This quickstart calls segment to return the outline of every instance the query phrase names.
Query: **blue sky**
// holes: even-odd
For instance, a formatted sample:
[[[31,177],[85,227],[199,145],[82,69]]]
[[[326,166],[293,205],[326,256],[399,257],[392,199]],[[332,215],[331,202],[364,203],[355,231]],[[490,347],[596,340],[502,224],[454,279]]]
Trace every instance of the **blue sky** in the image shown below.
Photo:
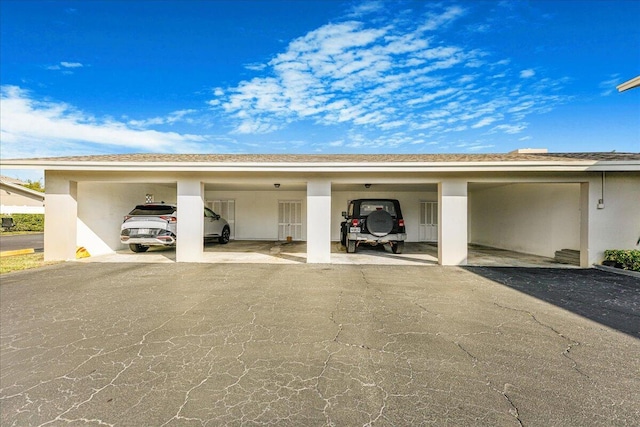
[[[543,147],[553,151],[640,151],[640,88],[618,94],[615,86],[640,74],[640,1],[354,1],[0,1],[1,30],[1,150],[3,158],[144,152],[177,153],[464,153],[507,152],[518,148]]]

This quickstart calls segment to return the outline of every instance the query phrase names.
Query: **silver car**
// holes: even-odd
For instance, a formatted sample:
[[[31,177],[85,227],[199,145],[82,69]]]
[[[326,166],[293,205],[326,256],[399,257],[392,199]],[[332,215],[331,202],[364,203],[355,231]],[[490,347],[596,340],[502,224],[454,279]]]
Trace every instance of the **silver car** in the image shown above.
[[[136,206],[129,214],[125,216],[121,228],[120,238],[122,243],[127,244],[133,252],[146,252],[150,246],[175,246],[177,237],[177,206],[172,204],[156,203],[151,203]],[[230,228],[227,221],[210,209],[204,207],[204,239],[217,239],[219,243],[224,244],[228,243],[230,236]]]

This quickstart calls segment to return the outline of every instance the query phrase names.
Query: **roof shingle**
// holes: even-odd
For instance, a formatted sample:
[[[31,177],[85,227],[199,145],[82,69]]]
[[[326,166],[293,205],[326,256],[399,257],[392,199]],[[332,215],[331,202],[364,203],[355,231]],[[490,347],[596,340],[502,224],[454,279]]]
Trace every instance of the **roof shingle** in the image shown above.
[[[640,153],[592,152],[583,153],[517,153],[495,154],[321,154],[178,154],[148,154],[144,153],[130,154],[119,154],[39,158],[21,159],[26,160],[48,162],[93,162],[136,163],[140,162],[161,163],[421,163],[444,162],[499,162],[538,161],[543,162],[564,161],[617,161],[640,160]]]

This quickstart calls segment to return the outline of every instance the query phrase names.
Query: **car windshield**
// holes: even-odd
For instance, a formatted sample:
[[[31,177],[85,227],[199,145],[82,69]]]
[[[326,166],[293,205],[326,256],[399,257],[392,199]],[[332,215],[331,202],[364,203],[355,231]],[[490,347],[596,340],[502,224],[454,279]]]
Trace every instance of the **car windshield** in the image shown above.
[[[171,215],[176,211],[174,207],[166,205],[167,206],[157,205],[139,205],[134,208],[128,215]]]
[[[370,201],[362,202],[360,208],[360,216],[368,216],[372,212],[380,210],[384,210],[393,216],[396,216],[395,207],[394,202],[381,200],[379,201]]]

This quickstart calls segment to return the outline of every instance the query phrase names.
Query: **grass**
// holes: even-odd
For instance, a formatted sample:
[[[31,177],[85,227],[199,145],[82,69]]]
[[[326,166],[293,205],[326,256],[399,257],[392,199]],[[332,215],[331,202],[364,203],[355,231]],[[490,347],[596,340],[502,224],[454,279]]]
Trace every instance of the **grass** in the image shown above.
[[[55,264],[57,262],[44,262],[44,253],[35,253],[31,254],[10,256],[0,258],[0,274],[10,273],[11,272],[41,267],[47,265]]]

